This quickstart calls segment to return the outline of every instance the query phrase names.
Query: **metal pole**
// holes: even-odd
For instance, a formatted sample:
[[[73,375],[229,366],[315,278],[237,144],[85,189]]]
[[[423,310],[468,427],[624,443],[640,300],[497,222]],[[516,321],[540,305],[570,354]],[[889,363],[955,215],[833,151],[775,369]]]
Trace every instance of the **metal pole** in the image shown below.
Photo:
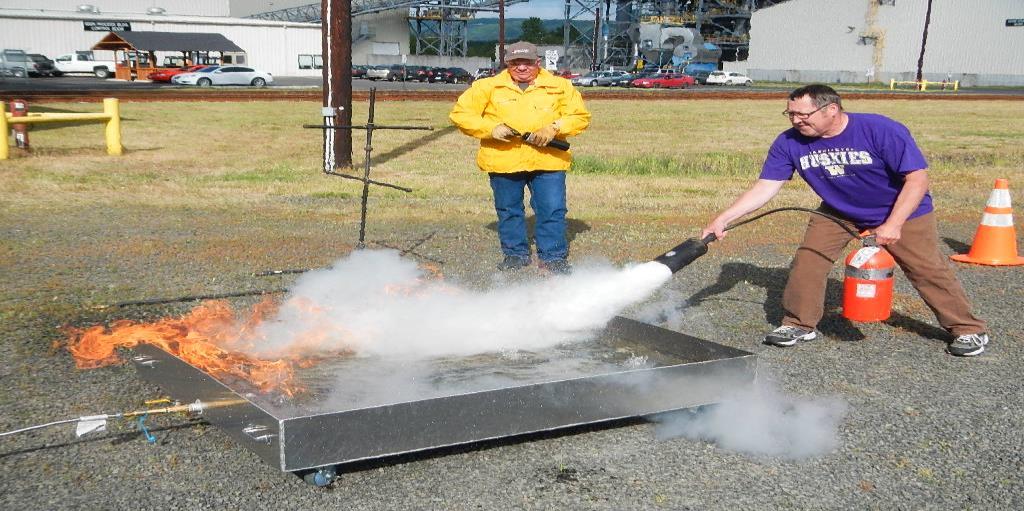
[[[352,105],[351,74],[351,0],[321,0],[323,69],[323,105],[322,114],[325,125],[350,125]],[[348,168],[352,167],[352,133],[348,130],[324,130],[324,172],[330,172],[339,167]]]
[[[504,58],[505,34],[505,5],[504,0],[499,0],[499,14],[498,55],[499,69],[504,67],[505,63]]]
[[[369,100],[368,119],[366,125],[366,143],[364,147],[364,154],[365,160],[364,165],[363,188],[361,198],[361,213],[359,234],[357,248],[361,249],[365,248],[365,234],[368,196],[370,183],[369,179],[372,148],[372,139],[374,128],[374,121],[375,99],[376,88],[370,88]]]
[[[567,69],[571,69],[572,63],[569,58],[570,34],[570,26],[571,20],[570,16],[571,10],[571,0],[565,0],[565,8],[563,28],[563,57],[565,60]]]
[[[596,9],[596,13],[594,23],[594,31],[592,41],[592,53],[591,70],[597,70],[599,67],[599,46],[601,22],[601,8],[599,5]]]

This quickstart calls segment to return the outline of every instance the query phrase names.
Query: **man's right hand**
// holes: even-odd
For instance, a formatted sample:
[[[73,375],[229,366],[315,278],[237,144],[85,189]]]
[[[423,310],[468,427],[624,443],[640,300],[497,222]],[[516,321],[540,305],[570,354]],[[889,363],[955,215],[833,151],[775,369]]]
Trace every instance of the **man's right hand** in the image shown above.
[[[717,239],[721,239],[725,237],[727,233],[725,230],[728,224],[718,218],[716,218],[701,231],[701,239],[702,239],[713,233]]]
[[[508,142],[510,137],[514,136],[515,132],[514,130],[503,123],[499,124],[493,128],[491,133],[491,137],[497,140],[504,142]]]

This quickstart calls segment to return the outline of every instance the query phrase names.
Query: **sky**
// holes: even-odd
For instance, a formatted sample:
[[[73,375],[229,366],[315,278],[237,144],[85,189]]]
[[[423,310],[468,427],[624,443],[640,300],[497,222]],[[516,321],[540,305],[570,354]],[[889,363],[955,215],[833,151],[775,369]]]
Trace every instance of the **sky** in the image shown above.
[[[506,18],[519,18],[538,17],[542,19],[563,19],[565,0],[532,0],[506,7]],[[232,15],[242,16],[257,12],[262,12],[315,3],[315,0],[230,0]],[[497,18],[497,13],[479,12],[478,18]]]
[[[537,17],[543,19],[564,19],[564,12],[565,4],[564,0],[530,0],[530,1],[517,4],[506,7],[506,18],[522,18]],[[478,18],[498,18],[497,13],[488,13],[482,12],[477,15]]]

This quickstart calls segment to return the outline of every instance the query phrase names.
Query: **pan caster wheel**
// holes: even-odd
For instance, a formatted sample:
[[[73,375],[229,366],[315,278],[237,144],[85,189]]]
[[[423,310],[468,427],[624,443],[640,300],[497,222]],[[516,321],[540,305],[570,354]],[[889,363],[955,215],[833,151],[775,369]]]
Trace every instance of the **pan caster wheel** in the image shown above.
[[[303,481],[313,486],[324,487],[329,485],[338,478],[337,472],[335,466],[328,466],[306,472],[301,475]]]

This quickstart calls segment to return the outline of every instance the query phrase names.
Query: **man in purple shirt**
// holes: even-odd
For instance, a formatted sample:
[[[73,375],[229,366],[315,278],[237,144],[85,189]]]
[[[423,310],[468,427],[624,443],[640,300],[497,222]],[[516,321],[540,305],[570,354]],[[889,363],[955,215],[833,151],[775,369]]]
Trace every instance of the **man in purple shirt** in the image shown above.
[[[820,211],[842,219],[853,228],[873,231],[879,244],[886,247],[941,324],[954,338],[946,349],[951,355],[972,356],[982,353],[989,340],[985,322],[973,316],[966,295],[938,247],[938,237],[925,159],[905,126],[881,115],[844,112],[839,95],[831,87],[814,84],[797,89],[790,94],[785,114],[794,127],[780,134],[771,146],[758,180],[710,222],[701,234],[724,237],[729,223],[765,205],[797,171],[821,199]],[[827,274],[853,236],[834,221],[812,214],[802,243],[795,255],[783,298],[783,324],[765,337],[766,344],[785,347],[817,338],[816,326],[823,314]]]

